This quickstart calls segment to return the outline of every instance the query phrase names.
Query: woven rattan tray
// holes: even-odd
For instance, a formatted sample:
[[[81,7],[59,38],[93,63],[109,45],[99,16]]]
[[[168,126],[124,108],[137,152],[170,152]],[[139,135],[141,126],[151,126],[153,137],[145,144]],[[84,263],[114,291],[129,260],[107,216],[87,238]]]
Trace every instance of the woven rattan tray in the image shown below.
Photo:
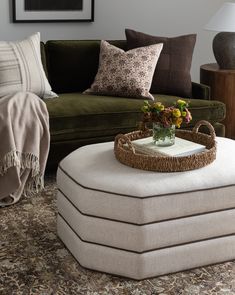
[[[118,160],[122,163],[131,167],[145,170],[163,172],[173,172],[186,171],[201,168],[213,162],[216,158],[216,148],[215,133],[214,129],[210,123],[206,121],[199,121],[195,126],[192,131],[182,130],[176,130],[176,136],[181,138],[195,142],[206,146],[206,150],[202,152],[188,156],[175,157],[161,156],[154,156],[137,153],[131,141],[150,136],[152,136],[152,130],[142,131],[137,131],[125,134],[126,135],[121,134],[117,135],[115,139],[114,150],[115,155]],[[210,135],[198,132],[201,125],[206,125],[210,131]]]

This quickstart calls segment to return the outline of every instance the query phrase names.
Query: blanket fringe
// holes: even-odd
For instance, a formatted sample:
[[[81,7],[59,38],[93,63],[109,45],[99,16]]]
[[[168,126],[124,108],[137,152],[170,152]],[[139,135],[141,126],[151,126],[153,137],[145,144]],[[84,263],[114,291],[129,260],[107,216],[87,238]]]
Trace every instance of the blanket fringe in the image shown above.
[[[25,169],[29,169],[31,173],[25,185],[23,193],[24,195],[28,196],[34,193],[38,193],[40,191],[44,188],[44,179],[42,174],[40,171],[40,166],[38,157],[30,153],[22,153],[18,151],[12,151],[8,153],[4,156],[4,157],[0,162],[0,175],[4,175],[10,167],[19,167],[21,172],[25,170]]]

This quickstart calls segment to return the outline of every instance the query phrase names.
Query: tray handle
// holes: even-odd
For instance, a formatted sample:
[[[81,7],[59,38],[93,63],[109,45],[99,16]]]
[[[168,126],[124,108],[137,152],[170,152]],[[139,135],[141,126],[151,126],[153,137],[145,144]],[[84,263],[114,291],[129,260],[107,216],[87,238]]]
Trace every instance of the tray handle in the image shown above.
[[[200,120],[202,121],[198,121],[195,125],[192,131],[195,133],[197,133],[198,132],[200,127],[203,125],[207,126],[207,128],[208,128],[210,132],[210,135],[214,141],[216,136],[215,131],[213,127],[209,122],[205,120]]]
[[[122,134],[118,134],[115,138],[115,146],[120,146],[121,144],[124,145],[122,144],[127,144],[128,148],[135,154],[135,149],[131,142],[131,141],[126,135]]]

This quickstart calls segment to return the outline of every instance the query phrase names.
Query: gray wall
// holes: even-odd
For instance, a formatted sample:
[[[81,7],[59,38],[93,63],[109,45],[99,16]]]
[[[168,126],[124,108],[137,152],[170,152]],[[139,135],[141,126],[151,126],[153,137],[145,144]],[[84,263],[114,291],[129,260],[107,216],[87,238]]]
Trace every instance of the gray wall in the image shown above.
[[[124,31],[125,27],[134,29],[155,35],[170,36],[174,36],[191,33],[197,33],[197,40],[193,58],[191,74],[194,81],[199,81],[199,71],[200,65],[205,63],[214,62],[214,59],[211,47],[212,42],[215,32],[204,31],[203,27],[215,12],[226,0],[95,0],[95,23],[62,23],[14,24],[11,20],[11,0],[0,0],[0,40],[14,40],[23,38],[36,31],[40,31],[42,40],[55,39],[121,39],[125,38]]]

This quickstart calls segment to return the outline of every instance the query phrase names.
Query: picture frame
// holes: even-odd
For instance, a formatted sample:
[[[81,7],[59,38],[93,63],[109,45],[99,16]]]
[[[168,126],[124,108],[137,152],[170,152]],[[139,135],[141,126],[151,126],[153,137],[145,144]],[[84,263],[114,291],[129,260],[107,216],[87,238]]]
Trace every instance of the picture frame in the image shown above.
[[[67,0],[56,0],[55,2],[46,0],[13,0],[13,23],[21,23],[52,22],[94,22],[94,0],[77,0],[78,2],[74,0],[69,1]]]

